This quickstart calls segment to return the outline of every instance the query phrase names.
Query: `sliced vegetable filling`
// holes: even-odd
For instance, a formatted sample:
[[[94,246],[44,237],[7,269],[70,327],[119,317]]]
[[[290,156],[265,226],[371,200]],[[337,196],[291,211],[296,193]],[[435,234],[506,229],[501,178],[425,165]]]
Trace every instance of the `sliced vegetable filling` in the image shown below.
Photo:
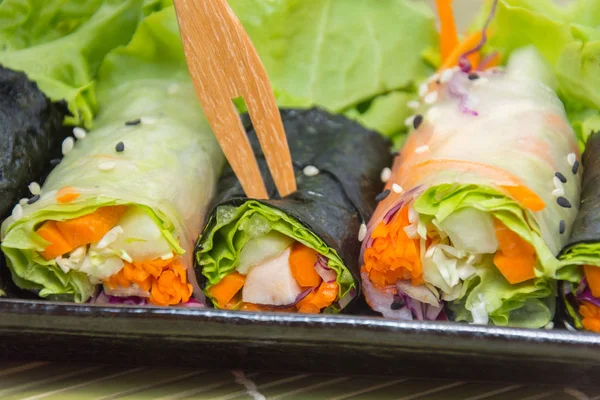
[[[351,297],[355,284],[351,274],[334,250],[326,246],[322,241],[293,218],[272,207],[251,200],[238,207],[224,205],[218,207],[214,220],[210,222],[200,242],[201,249],[197,256],[198,263],[207,279],[205,292],[217,308],[253,311],[282,311],[308,313],[333,312],[343,308],[344,296]]]
[[[92,283],[102,283],[105,293],[110,296],[147,298],[151,304],[165,306],[185,303],[190,299],[192,292],[192,285],[187,282],[186,270],[179,256],[175,255],[173,249],[152,218],[142,209],[136,206],[117,205],[102,207],[86,215],[61,221],[49,220],[43,222],[35,232],[48,244],[39,254],[47,261],[60,267],[65,274],[72,270],[86,274]]]

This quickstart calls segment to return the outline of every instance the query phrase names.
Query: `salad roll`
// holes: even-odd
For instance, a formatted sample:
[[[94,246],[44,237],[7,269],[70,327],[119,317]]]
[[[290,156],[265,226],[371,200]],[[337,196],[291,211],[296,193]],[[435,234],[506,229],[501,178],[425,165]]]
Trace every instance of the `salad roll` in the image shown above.
[[[320,109],[314,108],[307,110],[288,109],[281,112],[296,172],[298,191],[282,199],[277,197],[275,187],[267,169],[267,165],[252,127],[248,127],[248,134],[270,194],[270,200],[258,200],[246,198],[239,182],[230,169],[226,170],[218,185],[218,191],[210,217],[198,242],[196,253],[197,271],[203,280],[203,289],[216,308],[255,311],[285,311],[305,313],[335,313],[345,308],[359,293],[358,259],[360,244],[357,239],[363,222],[369,219],[376,205],[375,198],[382,188],[380,172],[391,160],[388,140],[341,115],[333,115]]]
[[[2,245],[13,280],[19,287],[36,292],[40,297],[78,302],[95,301],[148,303],[161,306],[182,304],[203,300],[194,275],[192,257],[194,244],[202,227],[207,207],[215,189],[224,158],[199,106],[186,66],[172,7],[150,15],[144,20],[128,46],[111,52],[102,65],[97,89],[99,112],[92,131],[63,143],[64,158],[50,174],[35,199],[24,206],[20,214],[14,214],[2,223]]]
[[[562,281],[561,292],[568,322],[578,329],[584,329],[600,333],[600,209],[600,132],[593,133],[587,142],[583,158],[584,168],[580,210],[575,220],[570,238],[561,256],[563,260],[571,265],[577,265],[582,271],[582,276],[579,282]]]
[[[389,318],[434,320],[440,318],[484,324],[541,327],[552,321],[555,305],[555,278],[560,276],[562,265],[557,256],[567,241],[578,210],[582,170],[578,145],[562,104],[551,87],[552,74],[537,51],[531,47],[513,52],[505,70],[467,71],[457,68],[443,70],[422,86],[422,104],[410,121],[414,129],[394,164],[385,192],[389,194],[378,206],[369,224],[361,255],[361,271],[366,299],[372,308]]]

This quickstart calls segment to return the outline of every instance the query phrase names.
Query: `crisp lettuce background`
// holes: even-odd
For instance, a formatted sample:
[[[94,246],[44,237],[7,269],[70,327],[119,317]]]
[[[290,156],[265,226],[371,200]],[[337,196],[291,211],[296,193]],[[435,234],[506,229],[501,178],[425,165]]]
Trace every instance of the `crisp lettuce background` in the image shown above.
[[[73,116],[66,119],[66,123],[91,127],[93,118],[97,110],[94,81],[101,63],[108,52],[118,46],[128,44],[142,15],[142,0],[5,0],[0,2],[0,64],[12,69],[24,71],[30,79],[36,81],[41,90],[52,100],[66,100]]]

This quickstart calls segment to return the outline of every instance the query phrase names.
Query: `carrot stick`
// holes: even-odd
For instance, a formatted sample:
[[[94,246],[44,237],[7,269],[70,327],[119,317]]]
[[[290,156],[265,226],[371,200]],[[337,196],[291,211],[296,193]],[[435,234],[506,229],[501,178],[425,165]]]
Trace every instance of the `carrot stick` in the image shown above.
[[[468,36],[461,42],[457,45],[448,57],[442,64],[439,69],[440,70],[451,68],[457,65],[459,60],[460,56],[473,48],[478,45],[482,38],[482,31],[477,31],[472,34]]]
[[[314,250],[300,243],[296,243],[293,247],[289,257],[289,263],[292,275],[298,284],[303,287],[315,287],[319,285],[321,281],[321,277],[317,272],[314,267],[317,261],[318,253]]]
[[[586,278],[591,291],[593,296],[600,297],[600,267],[596,266],[589,265],[585,265],[584,268]]]
[[[440,21],[440,47],[442,62],[445,62],[451,54],[454,49],[459,45],[459,41],[452,9],[452,0],[436,0],[436,4]]]

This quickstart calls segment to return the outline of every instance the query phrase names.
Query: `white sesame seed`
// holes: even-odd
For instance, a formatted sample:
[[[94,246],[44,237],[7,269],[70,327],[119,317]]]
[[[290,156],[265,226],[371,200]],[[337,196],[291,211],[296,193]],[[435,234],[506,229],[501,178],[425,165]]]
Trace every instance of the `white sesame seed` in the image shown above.
[[[484,77],[480,77],[480,78],[473,81],[473,85],[476,86],[480,86],[488,83],[489,81],[489,79]]]
[[[36,182],[31,182],[28,186],[29,189],[32,195],[36,195],[40,194],[41,189],[39,184]]]
[[[392,188],[393,192],[397,193],[401,193],[403,190],[403,188],[399,185],[395,183],[392,186]]]
[[[433,91],[429,93],[424,97],[424,102],[427,104],[432,104],[436,102],[438,98],[438,93],[437,91]]]
[[[576,156],[575,153],[569,153],[567,157],[568,162],[570,166],[573,166],[576,160]]]
[[[98,169],[104,171],[112,170],[115,166],[115,162],[113,161],[106,161],[108,162],[103,162],[99,164],[98,165]]]
[[[358,239],[361,243],[363,241],[366,236],[367,232],[367,227],[364,223],[362,224],[361,224],[358,235]]]
[[[23,207],[20,205],[22,204],[16,204],[12,211],[12,218],[16,221],[20,220],[23,216]]]
[[[319,169],[314,166],[310,165],[307,165],[303,170],[304,175],[309,177],[318,175],[320,173]]]
[[[87,131],[84,129],[80,127],[77,127],[73,128],[73,133],[76,139],[81,140],[85,139],[87,134]]]
[[[391,178],[392,172],[390,168],[386,167],[381,171],[380,178],[383,183],[386,183]]]
[[[564,191],[564,186],[560,179],[555,176],[553,178],[553,182],[556,189],[559,189]]]
[[[147,116],[145,116],[140,118],[142,124],[151,125],[156,123],[156,118]]]
[[[407,127],[411,127],[413,124],[414,120],[416,116],[417,115],[413,115],[405,119],[405,124]]]
[[[25,206],[27,203],[29,199],[25,198],[23,198],[19,200],[19,204],[22,206]]]
[[[422,145],[424,146],[420,146],[415,149],[415,153],[419,154],[425,152],[429,150],[429,146],[427,145]]]
[[[73,137],[67,137],[62,143],[62,153],[63,155],[67,155],[73,148],[74,144],[74,140]]]
[[[565,191],[562,189],[555,189],[552,191],[552,195],[556,197],[560,197],[565,195]]]
[[[170,253],[166,253],[163,255],[161,257],[162,260],[168,260],[172,258],[173,258],[173,252],[168,252]]]
[[[416,100],[412,100],[407,103],[407,107],[411,109],[416,109],[420,107],[420,102]]]
[[[426,83],[424,83],[420,85],[419,90],[419,96],[422,97],[426,95],[429,89],[428,84]]]
[[[178,92],[179,90],[179,86],[177,83],[173,83],[169,85],[167,89],[167,93],[170,95],[172,95]]]
[[[444,70],[443,70],[440,77],[440,81],[442,84],[446,83],[451,80],[452,77],[454,73],[455,72],[451,69],[446,69]]]

